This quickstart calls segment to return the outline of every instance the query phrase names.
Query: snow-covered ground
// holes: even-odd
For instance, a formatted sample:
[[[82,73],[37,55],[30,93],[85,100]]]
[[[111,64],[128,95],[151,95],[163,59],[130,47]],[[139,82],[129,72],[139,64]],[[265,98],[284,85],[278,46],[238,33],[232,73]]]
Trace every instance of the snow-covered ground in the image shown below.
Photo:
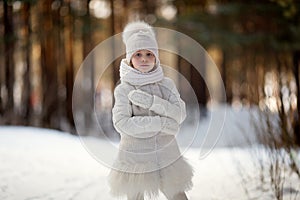
[[[47,199],[64,200],[68,199],[81,200],[92,200],[96,199],[103,200],[113,200],[109,193],[109,190],[106,179],[110,169],[99,162],[90,155],[82,143],[79,137],[73,136],[67,133],[51,130],[28,127],[16,127],[0,126],[0,200],[42,200]],[[200,149],[197,145],[197,141],[184,153],[195,169],[194,186],[187,194],[190,200],[231,199],[241,200],[244,199],[275,199],[272,195],[272,191],[262,185],[259,180],[260,173],[255,162],[255,155],[259,157],[261,156],[260,160],[267,160],[267,156],[264,156],[264,149],[257,145],[254,147],[238,147],[230,148],[226,145],[226,138],[232,145],[232,138],[236,138],[239,134],[240,129],[235,127],[228,122],[224,126],[224,132],[219,141],[219,145],[208,155],[199,159]],[[285,181],[287,186],[284,190],[285,199],[296,199],[300,197],[296,194],[300,191],[300,186],[299,179],[292,174],[287,174]],[[227,120],[241,119],[242,113],[238,114],[231,110],[228,114]],[[92,139],[100,145],[106,145],[104,140],[96,139]],[[208,126],[205,120],[200,124],[200,128],[204,128]],[[250,125],[244,122],[244,128],[249,129]],[[159,200],[165,200],[164,195],[160,195]],[[242,120],[247,120],[245,116]]]

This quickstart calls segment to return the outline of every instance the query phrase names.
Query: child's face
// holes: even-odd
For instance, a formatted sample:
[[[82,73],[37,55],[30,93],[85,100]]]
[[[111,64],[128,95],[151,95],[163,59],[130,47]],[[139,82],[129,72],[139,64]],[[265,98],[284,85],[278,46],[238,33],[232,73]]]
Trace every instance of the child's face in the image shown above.
[[[134,68],[144,73],[151,71],[154,68],[155,64],[155,57],[153,53],[151,51],[147,50],[139,50],[134,53],[131,59],[131,62]]]

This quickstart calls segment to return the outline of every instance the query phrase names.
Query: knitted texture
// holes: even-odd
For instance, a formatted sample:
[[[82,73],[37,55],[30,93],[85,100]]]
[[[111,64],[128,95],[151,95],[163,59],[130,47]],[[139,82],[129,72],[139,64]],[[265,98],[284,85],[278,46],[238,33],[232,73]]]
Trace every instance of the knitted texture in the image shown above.
[[[143,91],[139,90],[132,90],[128,95],[129,100],[134,104],[146,109],[149,109],[151,106],[153,102],[153,95],[151,95]]]
[[[146,73],[143,73],[132,67],[128,65],[127,61],[124,58],[121,62],[120,69],[120,78],[121,82],[126,82],[132,85],[140,86],[143,85],[157,82],[162,80],[164,76],[162,68],[160,65],[156,66],[156,68],[150,72]]]
[[[144,49],[151,51],[155,56],[156,60],[156,65],[159,65],[160,62],[159,59],[158,47],[154,31],[152,27],[148,24],[142,21],[138,21],[134,22],[131,22],[126,25],[122,34],[123,41],[126,47],[126,59],[129,64],[132,57],[132,56],[136,51]]]
[[[179,125],[174,119],[167,117],[161,117],[161,128],[162,126],[161,132],[162,132],[173,135],[177,134],[179,130]]]

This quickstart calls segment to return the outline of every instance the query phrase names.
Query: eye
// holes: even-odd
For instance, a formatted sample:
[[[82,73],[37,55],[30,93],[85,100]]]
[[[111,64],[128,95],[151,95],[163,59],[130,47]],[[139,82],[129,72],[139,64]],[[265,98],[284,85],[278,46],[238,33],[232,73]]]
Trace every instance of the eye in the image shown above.
[[[136,53],[135,56],[140,57],[141,57],[141,53]]]
[[[146,55],[149,57],[155,56],[151,53],[147,53]]]

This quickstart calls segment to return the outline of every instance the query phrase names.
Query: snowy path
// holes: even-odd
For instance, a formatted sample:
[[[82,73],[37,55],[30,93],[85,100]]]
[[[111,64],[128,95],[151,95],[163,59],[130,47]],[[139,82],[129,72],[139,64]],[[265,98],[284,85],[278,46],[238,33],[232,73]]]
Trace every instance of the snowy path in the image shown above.
[[[110,170],[96,161],[85,149],[78,138],[67,134],[51,130],[23,127],[0,127],[0,200],[42,200],[46,199],[65,200],[71,199],[74,200],[114,200],[109,194],[109,189],[105,179]],[[195,170],[194,185],[193,189],[188,192],[189,199],[193,200],[228,199],[238,199],[236,200],[248,199],[245,193],[242,182],[241,177],[236,169],[236,163],[234,158],[238,158],[247,169],[247,174],[252,174],[255,176],[255,169],[252,165],[250,155],[247,151],[239,149],[217,148],[205,159],[199,160],[199,149],[193,148],[186,152],[185,156],[188,157]],[[159,200],[165,200],[164,196],[160,195]]]

